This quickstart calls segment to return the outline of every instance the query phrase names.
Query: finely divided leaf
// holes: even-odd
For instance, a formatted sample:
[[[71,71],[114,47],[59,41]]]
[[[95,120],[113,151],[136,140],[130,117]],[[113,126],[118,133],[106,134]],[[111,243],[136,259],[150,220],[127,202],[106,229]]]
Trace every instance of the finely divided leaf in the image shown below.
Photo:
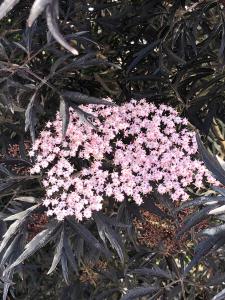
[[[167,217],[169,216],[163,211],[155,204],[153,199],[149,200],[150,199],[145,199],[148,201],[144,201],[144,202],[141,206],[146,210],[147,210],[152,213],[158,216],[162,219],[166,218]]]
[[[138,52],[135,55],[136,57],[131,63],[128,67],[127,70],[127,72],[129,72],[144,58],[153,50],[154,50],[154,48],[158,46],[160,42],[160,40],[157,40],[143,48]]]
[[[39,233],[27,244],[23,253],[17,258],[15,262],[10,265],[6,270],[7,271],[17,266],[21,263],[26,259],[28,258],[37,251],[44,246],[53,239],[55,231],[56,231],[59,225],[58,223],[54,223],[48,228],[44,230]]]
[[[187,217],[187,221],[185,221],[178,234],[178,238],[179,237],[185,233],[189,230],[194,226],[202,221],[208,217],[208,212],[217,206],[213,205],[212,206],[204,207],[202,210],[198,211]]]
[[[78,275],[78,268],[77,263],[75,259],[75,256],[72,249],[67,236],[65,236],[64,239],[64,243],[63,245],[65,254],[74,272]]]
[[[38,205],[35,205],[31,207],[26,210],[15,214],[5,218],[4,221],[8,221],[19,220],[23,219],[22,220],[25,218],[38,207],[39,207],[40,204],[36,204]]]
[[[212,189],[223,196],[224,196],[224,197],[220,197],[223,198],[225,199],[225,192],[225,188],[217,186],[212,186]]]
[[[204,229],[201,233],[203,235],[211,236],[215,236],[215,235],[224,233],[225,236],[225,224],[221,224],[223,225],[219,225],[211,228]]]
[[[69,284],[68,269],[68,263],[67,258],[64,252],[62,254],[61,263],[63,275],[65,281],[68,286]]]
[[[7,182],[0,182],[0,192],[4,192],[3,191],[8,189],[9,188],[10,188],[17,183],[17,181],[12,179],[10,181],[8,178]]]
[[[81,109],[76,105],[74,103],[70,102],[70,104],[76,112],[77,113],[80,120],[82,122],[85,124],[89,125],[91,127],[95,130],[97,131],[97,127],[93,125],[91,121],[89,120],[94,118],[95,117]]]
[[[0,6],[0,20],[12,9],[13,9],[14,6],[18,3],[19,3],[20,0],[5,0]]]
[[[33,143],[35,139],[35,134],[34,125],[35,127],[34,120],[34,112],[35,104],[37,93],[34,93],[32,97],[31,98],[25,113],[25,131],[27,131],[29,127],[31,136]]]
[[[2,173],[2,174],[7,176],[8,177],[13,176],[13,173],[8,170],[3,163],[0,163],[0,173]]]
[[[69,106],[66,100],[62,97],[60,99],[60,115],[62,119],[62,132],[63,138],[65,137],[69,122],[70,117],[69,110]]]
[[[21,228],[23,224],[26,220],[27,216],[29,216],[31,212],[35,210],[38,206],[39,205],[36,205],[24,211],[19,213],[20,214],[11,215],[13,216],[9,217],[10,220],[14,219],[18,219],[13,223],[11,224],[5,234],[4,233],[3,239],[0,244],[0,254],[4,248],[5,248],[9,241]]]
[[[51,67],[50,71],[50,75],[52,75],[56,73],[58,68],[59,68],[59,66],[63,64],[71,55],[70,53],[68,54],[66,54],[60,57],[55,61]]]
[[[100,105],[115,106],[115,103],[102,99],[83,94],[78,92],[70,91],[63,91],[62,95],[69,99],[71,101],[78,105],[85,104],[96,104]]]
[[[106,238],[107,238],[113,248],[117,251],[118,256],[119,256],[122,263],[126,262],[125,261],[125,255],[124,246],[121,239],[120,235],[114,230],[113,230],[112,226],[108,223],[106,219],[105,219],[99,214],[95,214],[95,219],[99,234],[104,243],[106,244]]]
[[[214,175],[216,179],[222,183],[224,186],[225,184],[225,171],[221,166],[216,158],[217,157],[212,156],[205,148],[203,144],[199,135],[198,133],[196,136],[196,138],[198,145],[199,151],[206,166],[209,170]]]
[[[51,274],[55,269],[60,261],[62,255],[64,240],[64,228],[62,228],[61,235],[60,234],[60,239],[55,250],[54,258],[53,259],[52,264],[48,272],[47,273],[47,274]]]
[[[225,212],[225,205],[222,205],[222,206],[212,209],[209,213],[209,215],[217,215],[224,214]]]
[[[63,46],[63,47],[69,51],[74,55],[78,55],[79,54],[77,50],[71,46],[69,44],[60,32],[56,19],[54,13],[54,9],[51,5],[47,5],[46,12],[46,16],[48,28],[50,32],[57,42]]]
[[[187,201],[181,204],[176,210],[176,211],[180,211],[184,209],[189,208],[193,206],[210,205],[215,204],[219,202],[225,202],[225,197],[217,196],[203,196],[193,200]]]
[[[124,246],[123,244],[120,236],[116,231],[109,227],[108,226],[105,230],[105,235],[109,241],[113,249],[114,248],[117,252],[118,256],[119,256],[122,263],[124,264],[125,262],[125,253]]]
[[[5,252],[1,260],[0,267],[1,268],[3,267],[5,263],[12,254],[16,247],[17,249],[19,241],[20,240],[21,234],[17,234],[19,235],[16,235],[12,242],[10,243]]]
[[[224,300],[225,296],[225,289],[223,289],[223,290],[213,297],[212,300]]]
[[[221,238],[221,235],[218,234],[218,235],[213,236],[199,243],[195,250],[195,253],[193,258],[184,271],[184,275],[188,273],[200,260],[208,254],[213,247],[217,245]]]
[[[47,5],[48,5],[53,1],[51,0],[35,0],[31,8],[29,17],[27,22],[29,27],[31,27],[34,22],[45,9]]]
[[[94,236],[86,227],[81,224],[79,224],[71,220],[69,220],[69,223],[74,229],[84,240],[90,247],[94,247],[97,250],[101,252],[107,256],[110,254],[108,250],[102,245],[100,243]]]
[[[30,196],[22,196],[14,198],[15,201],[18,201],[30,203],[36,203],[37,201],[38,200],[34,197]]]
[[[0,254],[4,248],[5,248],[9,241],[17,232],[21,227],[22,223],[23,225],[24,220],[18,220],[16,221],[10,225],[10,226],[4,235],[0,245]]]
[[[7,300],[8,298],[8,293],[10,286],[12,283],[11,281],[13,276],[14,270],[9,270],[9,273],[8,271],[6,275],[5,273],[4,280],[5,282],[4,287],[2,300]]]

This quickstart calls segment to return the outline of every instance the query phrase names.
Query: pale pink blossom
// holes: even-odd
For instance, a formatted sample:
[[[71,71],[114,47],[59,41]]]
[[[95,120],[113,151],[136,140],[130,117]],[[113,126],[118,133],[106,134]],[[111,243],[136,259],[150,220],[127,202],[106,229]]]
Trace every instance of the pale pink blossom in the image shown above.
[[[81,121],[74,110],[70,108],[70,122],[66,136],[62,141],[62,123],[58,112],[55,121],[47,123],[46,127],[41,133],[29,153],[31,157],[37,157],[35,166],[31,169],[31,174],[43,172],[44,176],[43,183],[46,190],[46,198],[43,203],[48,209],[48,216],[55,215],[58,220],[62,220],[67,216],[73,215],[79,222],[86,218],[91,218],[93,211],[98,211],[102,209],[105,199],[121,202],[127,199],[141,205],[144,198],[151,200],[148,196],[155,189],[161,194],[165,194],[175,201],[184,201],[189,198],[188,187],[202,188],[206,182],[215,184],[216,182],[207,170],[202,162],[197,159],[197,145],[194,132],[189,129],[187,119],[180,117],[177,111],[166,105],[157,106],[143,99],[139,101],[133,100],[119,107],[107,107],[90,105],[82,108],[96,117],[92,123],[97,127],[97,131],[87,124]],[[80,163],[75,163],[78,158]]]

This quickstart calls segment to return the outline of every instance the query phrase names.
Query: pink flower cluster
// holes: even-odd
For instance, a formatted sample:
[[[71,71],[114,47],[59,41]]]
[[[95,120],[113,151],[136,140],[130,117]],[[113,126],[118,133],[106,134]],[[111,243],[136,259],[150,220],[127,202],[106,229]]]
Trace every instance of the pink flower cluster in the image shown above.
[[[186,191],[188,186],[192,185],[201,188],[206,180],[211,183],[215,182],[200,160],[196,159],[197,147],[194,133],[187,128],[187,119],[179,117],[178,113],[171,107],[164,105],[158,107],[144,100],[138,101],[133,100],[119,107],[110,107],[90,105],[82,108],[96,117],[93,122],[97,129],[96,131],[88,124],[82,122],[74,110],[70,109],[70,123],[68,127],[66,136],[62,141],[62,122],[58,113],[55,121],[47,123],[45,130],[41,132],[32,149],[29,153],[31,157],[36,155],[36,162],[30,173],[44,172],[45,176],[43,184],[46,189],[46,198],[43,203],[48,209],[48,215],[55,215],[60,221],[69,215],[74,215],[78,221],[92,216],[92,212],[101,210],[105,199],[113,199],[121,203],[124,199],[134,200],[139,206],[143,201],[143,197],[149,195],[155,187],[161,195],[167,193],[174,200],[187,200],[189,196]]]

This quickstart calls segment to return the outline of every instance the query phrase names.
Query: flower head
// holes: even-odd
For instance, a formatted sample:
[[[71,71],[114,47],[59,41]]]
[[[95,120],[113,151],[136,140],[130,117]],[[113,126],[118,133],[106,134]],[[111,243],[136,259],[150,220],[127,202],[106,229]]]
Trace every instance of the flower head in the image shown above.
[[[177,112],[171,107],[164,105],[157,106],[144,100],[138,101],[133,100],[119,107],[107,107],[90,105],[82,108],[97,117],[92,123],[98,128],[97,132],[87,124],[82,123],[74,110],[70,110],[70,122],[65,139],[61,142],[62,123],[58,113],[54,122],[48,123],[36,141],[29,155],[33,156],[36,151],[38,156],[35,166],[31,169],[31,173],[38,173],[42,171],[45,175],[43,183],[46,189],[46,198],[43,204],[48,207],[48,215],[55,215],[60,221],[68,215],[74,215],[79,222],[84,218],[90,218],[93,211],[101,210],[105,198],[112,199],[120,202],[127,198],[131,199],[139,205],[143,202],[144,197],[150,193],[156,187],[158,192],[162,194],[167,193],[174,200],[187,200],[189,196],[186,189],[189,185],[194,184],[197,188],[201,188],[206,180],[211,183],[215,181],[206,169],[201,161],[196,158],[197,146],[194,133],[187,128],[187,120],[179,117]]]

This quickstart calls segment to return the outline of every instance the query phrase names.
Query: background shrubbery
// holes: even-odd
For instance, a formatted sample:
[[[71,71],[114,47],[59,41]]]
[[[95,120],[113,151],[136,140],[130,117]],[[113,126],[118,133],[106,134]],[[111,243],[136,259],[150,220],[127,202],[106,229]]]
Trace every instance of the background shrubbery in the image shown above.
[[[4,299],[99,299],[173,299],[224,299],[223,293],[212,298],[224,288],[225,271],[224,260],[224,207],[225,191],[222,187],[225,183],[223,161],[219,163],[211,153],[224,160],[225,146],[224,140],[225,56],[225,4],[223,0],[185,1],[136,0],[118,1],[109,0],[83,1],[75,0],[40,1],[41,6],[47,4],[48,13],[53,15],[54,26],[46,23],[45,12],[38,17],[31,28],[26,27],[33,1],[1,1],[0,18],[4,15],[5,4],[15,5],[0,22],[0,163],[1,233],[3,237],[0,247],[1,290]],[[71,105],[83,120],[87,120],[86,114],[78,107],[79,103],[98,101],[103,97],[111,97],[119,105],[132,99],[146,98],[149,102],[170,104],[191,122],[193,129],[199,130],[208,149],[198,140],[200,152],[207,166],[221,183],[221,187],[207,190],[204,194],[197,193],[194,201],[181,204],[172,202],[169,198],[154,194],[141,208],[125,201],[119,206],[112,203],[108,210],[95,215],[94,219],[77,224],[72,217],[59,224],[55,219],[47,218],[43,207],[39,205],[44,197],[44,190],[39,177],[30,175],[28,171],[31,165],[28,155],[32,142],[48,120],[54,120],[56,111],[60,109],[66,125],[68,118],[67,109]],[[62,37],[57,34],[57,23],[65,39],[80,53],[75,57],[62,46]],[[57,18],[57,4],[59,4],[59,18]],[[46,275],[51,266],[50,275]]]

